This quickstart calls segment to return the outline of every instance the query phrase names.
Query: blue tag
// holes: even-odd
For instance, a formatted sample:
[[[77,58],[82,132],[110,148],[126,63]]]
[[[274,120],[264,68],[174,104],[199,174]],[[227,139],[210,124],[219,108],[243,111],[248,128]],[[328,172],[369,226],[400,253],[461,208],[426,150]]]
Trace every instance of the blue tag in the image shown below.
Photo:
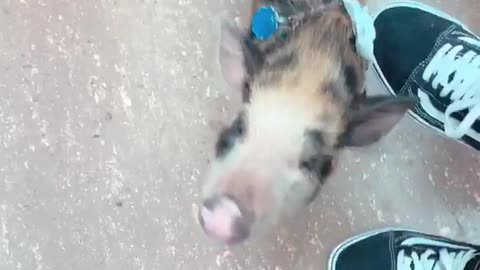
[[[270,37],[276,32],[279,27],[279,22],[280,24],[281,19],[278,14],[273,7],[269,6],[267,7],[263,7],[259,8],[255,14],[252,19],[252,31],[256,38],[262,40],[268,39]]]

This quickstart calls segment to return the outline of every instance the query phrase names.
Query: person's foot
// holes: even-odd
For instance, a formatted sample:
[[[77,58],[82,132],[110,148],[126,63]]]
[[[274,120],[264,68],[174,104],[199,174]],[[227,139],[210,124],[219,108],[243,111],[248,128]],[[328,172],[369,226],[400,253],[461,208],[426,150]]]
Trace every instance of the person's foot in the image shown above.
[[[480,151],[480,39],[459,22],[447,15],[428,6],[416,2],[402,1],[389,4],[375,17],[374,22],[376,33],[374,52],[375,57],[374,66],[384,83],[392,94],[401,96],[414,95],[419,98],[419,104],[411,113],[417,120],[449,137],[463,142]]]
[[[338,246],[331,254],[328,265],[328,270],[400,270],[480,270],[480,259],[479,257],[480,247],[465,243],[455,241],[445,238],[411,231],[396,229],[387,229],[379,231],[371,232],[351,238]]]

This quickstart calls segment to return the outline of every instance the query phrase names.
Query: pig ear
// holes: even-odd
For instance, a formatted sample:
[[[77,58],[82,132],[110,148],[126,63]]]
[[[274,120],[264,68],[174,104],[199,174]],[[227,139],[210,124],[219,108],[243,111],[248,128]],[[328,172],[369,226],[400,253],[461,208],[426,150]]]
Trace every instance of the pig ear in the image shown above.
[[[390,131],[402,118],[408,109],[413,109],[417,102],[417,98],[407,97],[390,97],[378,96],[376,97],[370,97],[363,100],[358,109],[353,111],[348,124],[347,131],[344,142],[345,146],[364,146],[376,142]]]
[[[248,42],[241,30],[237,26],[232,23],[224,21],[221,28],[220,59],[220,63],[223,75],[225,79],[230,85],[236,89],[243,89],[243,87],[249,78],[255,67],[256,63],[254,46]]]

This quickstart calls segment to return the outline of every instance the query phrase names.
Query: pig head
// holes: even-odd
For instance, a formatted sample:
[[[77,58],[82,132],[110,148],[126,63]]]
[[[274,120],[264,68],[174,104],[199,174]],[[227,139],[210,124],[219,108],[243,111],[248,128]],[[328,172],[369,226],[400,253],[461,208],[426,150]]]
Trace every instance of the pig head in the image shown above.
[[[224,78],[233,90],[241,91],[244,103],[234,121],[220,132],[215,149],[216,156],[203,187],[202,204],[199,213],[199,220],[205,232],[210,236],[222,242],[232,244],[241,242],[251,235],[273,227],[285,215],[300,210],[314,199],[321,186],[331,174],[338,153],[342,148],[365,146],[374,143],[390,131],[406,112],[416,104],[415,99],[384,96],[366,97],[364,91],[365,71],[364,60],[357,55],[353,43],[355,39],[350,18],[341,5],[333,4],[320,11],[302,18],[297,27],[286,29],[286,35],[277,36],[267,41],[260,41],[231,23],[224,23],[221,30],[220,62]]]

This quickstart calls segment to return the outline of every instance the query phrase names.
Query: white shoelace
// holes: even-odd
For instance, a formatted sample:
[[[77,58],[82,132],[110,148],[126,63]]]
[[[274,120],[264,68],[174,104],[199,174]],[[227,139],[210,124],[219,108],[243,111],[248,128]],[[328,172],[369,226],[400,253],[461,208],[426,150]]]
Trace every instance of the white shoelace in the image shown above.
[[[433,78],[432,85],[435,90],[442,86],[443,88],[440,93],[441,98],[452,94],[451,99],[452,103],[448,106],[445,112],[445,132],[447,136],[458,139],[465,135],[474,123],[480,116],[480,55],[470,50],[460,57],[459,53],[465,48],[461,45],[453,47],[451,44],[447,44],[440,48],[440,49],[426,68],[423,74],[423,79],[428,82]],[[461,111],[467,109],[469,111],[463,120],[459,123],[450,116],[452,113]],[[469,38],[461,38],[462,40],[480,48],[480,41]],[[454,74],[453,80],[449,82],[451,74]]]
[[[467,264],[470,260],[476,256],[474,249],[448,253],[447,249],[442,249],[438,254],[434,251],[429,249],[422,254],[418,254],[414,252],[409,256],[405,254],[404,250],[400,251],[397,257],[397,270],[464,270]],[[431,255],[437,255],[436,258],[432,258]]]

